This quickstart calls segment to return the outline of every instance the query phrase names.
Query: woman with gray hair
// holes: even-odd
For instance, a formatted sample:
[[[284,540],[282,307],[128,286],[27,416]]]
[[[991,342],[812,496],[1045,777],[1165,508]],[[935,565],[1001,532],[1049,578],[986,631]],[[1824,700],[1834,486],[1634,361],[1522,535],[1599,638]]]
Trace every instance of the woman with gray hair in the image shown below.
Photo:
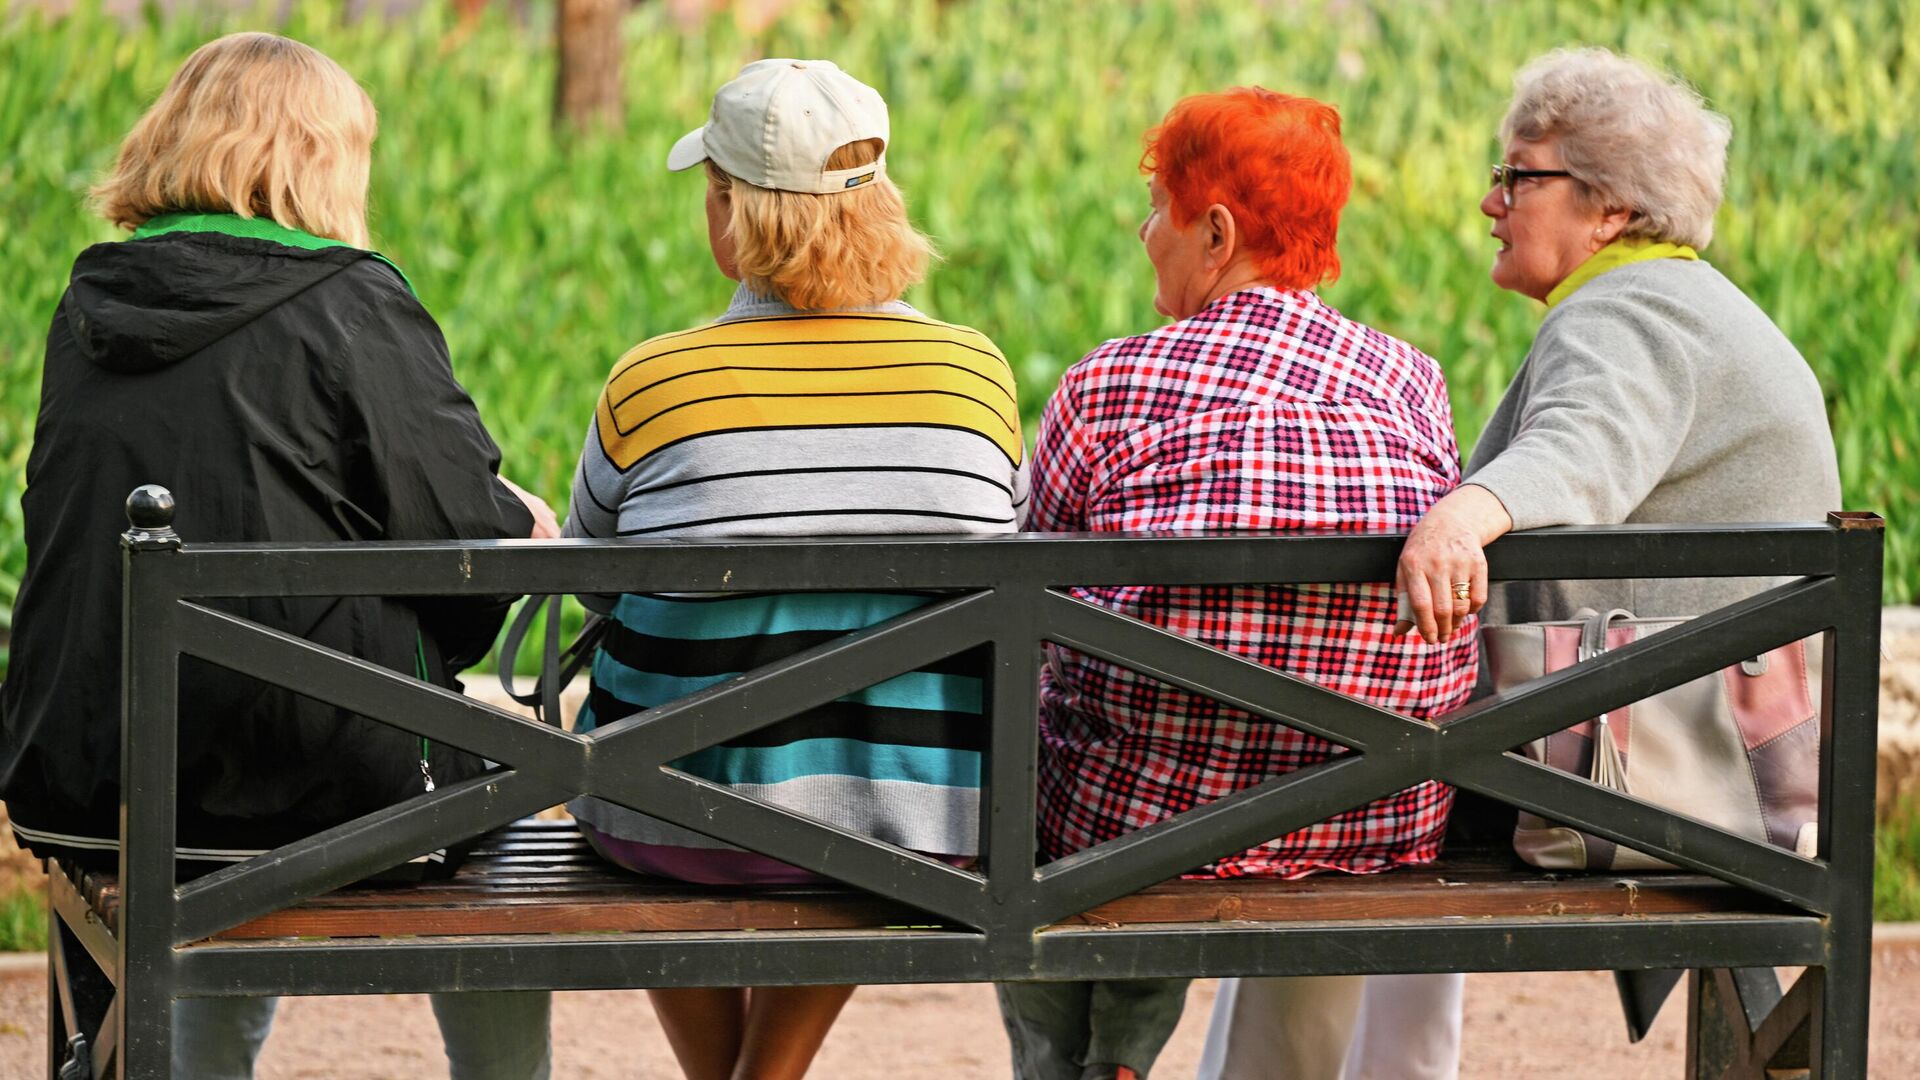
[[[1551,52],[1524,67],[1501,131],[1505,154],[1480,205],[1500,245],[1490,272],[1495,284],[1545,303],[1548,309],[1531,349],[1478,440],[1461,486],[1428,509],[1403,546],[1396,577],[1422,637],[1436,643],[1469,631],[1489,597],[1484,546],[1509,531],[1558,525],[1820,520],[1841,503],[1836,457],[1819,385],[1804,359],[1766,314],[1698,253],[1708,246],[1721,197],[1731,125],[1686,84],[1635,59],[1589,47]],[[1508,582],[1491,617],[1510,623],[1567,618],[1581,608],[1629,610],[1641,617],[1693,616],[1736,601],[1770,584],[1749,579]],[[1444,1080],[1457,1076],[1460,975],[1402,976],[1386,1039],[1356,1038],[1346,1077],[1388,1075]],[[1453,816],[1467,826],[1494,806],[1463,795]]]
[[[1841,504],[1836,458],[1820,387],[1802,356],[1759,307],[1697,253],[1708,245],[1721,196],[1731,125],[1686,84],[1633,59],[1592,48],[1551,52],[1523,68],[1501,132],[1506,153],[1480,206],[1501,245],[1491,268],[1495,284],[1544,302],[1548,311],[1527,356],[1477,442],[1463,485],[1431,507],[1407,539],[1397,580],[1424,639],[1441,642],[1470,627],[1489,596],[1483,546],[1509,531],[1558,525],[1820,520]],[[1735,601],[1764,587],[1750,581],[1636,579],[1601,582],[1524,582],[1503,587],[1503,622],[1565,618],[1581,607],[1629,609],[1640,617],[1692,616]]]

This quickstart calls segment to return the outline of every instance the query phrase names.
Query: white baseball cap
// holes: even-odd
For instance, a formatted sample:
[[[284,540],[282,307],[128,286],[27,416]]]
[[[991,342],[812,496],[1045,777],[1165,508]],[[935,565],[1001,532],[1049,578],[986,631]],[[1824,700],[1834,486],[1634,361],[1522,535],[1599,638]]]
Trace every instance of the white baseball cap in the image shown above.
[[[682,171],[710,159],[729,175],[754,186],[791,192],[834,194],[860,187],[885,176],[885,152],[874,162],[851,169],[827,170],[828,157],[843,145],[869,139],[889,140],[888,107],[877,92],[839,69],[833,62],[819,60],[765,59],[750,64],[716,93],[707,124],[678,139],[667,157],[668,170]]]

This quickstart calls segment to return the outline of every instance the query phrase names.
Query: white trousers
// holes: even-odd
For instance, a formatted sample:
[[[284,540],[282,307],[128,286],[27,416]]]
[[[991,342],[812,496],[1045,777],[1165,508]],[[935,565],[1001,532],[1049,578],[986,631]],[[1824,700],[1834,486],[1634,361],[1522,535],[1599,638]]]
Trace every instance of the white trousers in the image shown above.
[[[1221,980],[1197,1075],[1199,1080],[1457,1080],[1465,975],[1446,973],[1360,977],[1342,976]]]

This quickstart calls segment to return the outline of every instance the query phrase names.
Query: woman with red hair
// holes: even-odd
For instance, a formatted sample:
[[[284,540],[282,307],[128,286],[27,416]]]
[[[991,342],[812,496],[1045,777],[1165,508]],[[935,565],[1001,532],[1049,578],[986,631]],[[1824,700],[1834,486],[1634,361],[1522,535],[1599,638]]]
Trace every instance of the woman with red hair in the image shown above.
[[[1067,371],[1045,410],[1032,463],[1032,530],[1124,532],[1313,529],[1404,531],[1461,479],[1450,408],[1439,365],[1414,347],[1341,316],[1313,291],[1338,275],[1337,226],[1352,182],[1337,111],[1320,102],[1249,87],[1183,99],[1145,139],[1151,209],[1139,232],[1156,277],[1155,307],[1172,324],[1100,345]],[[1050,645],[1041,687],[1040,849],[1051,860],[1090,848],[1212,800],[1331,758],[1340,748],[1268,718],[1189,693],[1090,656]],[[1393,631],[1397,611],[1390,583],[1372,584],[1074,589],[1075,596],[1414,718],[1433,718],[1466,699],[1478,661],[1473,634],[1434,645]],[[1000,991],[1018,1078],[1030,1080],[1144,1077],[1182,1011],[1184,979],[1008,985]],[[1225,852],[1193,875],[1299,877],[1319,872],[1376,873],[1437,857],[1453,795],[1443,784],[1426,782],[1245,851]],[[1213,1075],[1338,1079],[1362,987],[1359,977],[1285,981],[1297,1010],[1286,1022],[1314,1035],[1229,1048]]]

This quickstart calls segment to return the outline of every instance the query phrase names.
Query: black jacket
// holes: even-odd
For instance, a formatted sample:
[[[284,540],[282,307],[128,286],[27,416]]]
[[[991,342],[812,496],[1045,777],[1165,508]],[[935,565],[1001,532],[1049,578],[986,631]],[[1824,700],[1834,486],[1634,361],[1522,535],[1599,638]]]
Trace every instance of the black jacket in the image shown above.
[[[0,695],[0,792],[22,841],[41,855],[109,861],[118,837],[122,533],[127,493],[144,482],[164,485],[177,499],[176,528],[185,541],[366,541],[527,536],[532,518],[495,477],[500,453],[452,372],[442,333],[394,269],[367,252],[343,246],[309,250],[261,239],[191,231],[94,246],[81,254],[51,324],[23,507],[29,561],[14,611],[10,672]],[[189,658],[180,675],[180,856],[258,852],[422,792],[420,738]],[[347,596],[215,602],[215,606],[411,675],[423,650],[432,681],[453,687],[452,674],[485,654],[504,614],[507,600],[406,602]],[[476,774],[484,766],[474,756],[436,745],[427,750],[434,778],[441,785]]]

